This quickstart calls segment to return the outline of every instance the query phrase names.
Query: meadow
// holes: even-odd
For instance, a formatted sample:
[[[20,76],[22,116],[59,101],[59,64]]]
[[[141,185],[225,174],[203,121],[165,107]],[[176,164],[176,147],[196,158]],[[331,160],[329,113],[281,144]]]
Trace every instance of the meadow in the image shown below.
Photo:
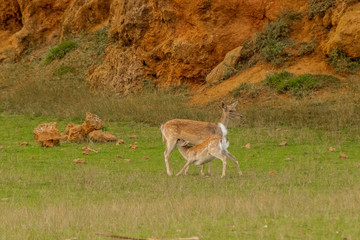
[[[242,104],[247,93],[260,86],[253,86],[234,96],[229,95],[224,101],[228,103],[239,99],[238,111],[244,116],[239,120],[231,120],[229,128],[230,152],[238,159],[243,176],[239,177],[232,162],[228,160],[226,178],[220,179],[222,163],[214,159],[212,176],[200,177],[200,167],[191,166],[188,176],[167,176],[163,155],[166,146],[161,142],[160,124],[172,118],[184,118],[216,122],[220,116],[220,101],[214,101],[205,106],[191,106],[186,103],[192,93],[186,89],[176,87],[165,90],[154,87],[122,98],[103,93],[89,91],[85,78],[86,69],[93,64],[99,64],[104,55],[99,46],[105,46],[104,33],[100,32],[73,39],[76,47],[59,59],[48,57],[48,51],[31,52],[18,61],[0,64],[0,239],[109,239],[95,234],[100,233],[137,238],[173,238],[197,236],[204,239],[360,239],[359,223],[360,201],[360,148],[359,76],[352,76],[337,89],[328,89],[326,93],[309,93],[300,98],[283,97],[274,91],[266,101],[249,105]],[[33,129],[41,123],[56,121],[61,132],[69,122],[80,124],[84,121],[86,111],[98,114],[104,121],[105,130],[124,140],[125,144],[84,142],[76,143],[62,141],[60,146],[52,148],[42,148],[33,138]],[[174,172],[180,171],[185,162],[176,149],[171,156],[170,163]],[[89,147],[97,152],[90,151],[89,155],[83,155],[82,147]],[[86,164],[76,164],[72,161],[77,158],[85,158]],[[261,85],[261,91],[272,91],[268,86]],[[128,147],[135,142],[138,146],[137,150]],[[243,147],[251,142],[251,150]],[[278,146],[283,141],[287,142],[287,146]],[[341,153],[346,154],[347,158],[339,158]],[[33,61],[28,60],[34,55],[38,56]],[[330,147],[336,148],[335,152],[328,151]]]
[[[335,133],[330,134],[308,129],[297,129],[235,128],[229,130],[230,152],[237,157],[244,175],[240,178],[232,161],[228,162],[227,175],[224,179],[220,178],[222,165],[218,159],[213,161],[213,172],[211,176],[201,177],[197,166],[191,166],[188,176],[167,177],[162,153],[164,149],[158,128],[141,123],[127,122],[106,122],[106,129],[125,141],[123,145],[117,146],[113,143],[94,143],[90,142],[76,143],[62,142],[60,146],[52,148],[43,148],[33,139],[32,130],[41,122],[57,121],[60,129],[64,129],[67,123],[64,119],[25,116],[2,113],[0,117],[0,160],[0,239],[106,239],[94,233],[102,233],[141,238],[157,237],[169,238],[196,236],[205,239],[358,239],[360,235],[359,229],[360,193],[359,177],[360,171],[360,150],[358,141],[341,137]],[[185,162],[175,150],[171,157],[171,167],[178,172]],[[87,156],[82,155],[82,147],[90,147],[99,153],[92,152]],[[85,158],[86,164],[73,164],[74,158]],[[138,142],[139,149],[128,148],[134,141]],[[348,154],[348,159],[338,158],[341,152]],[[277,145],[282,141],[287,141],[289,145],[282,147]],[[249,142],[253,145],[252,149],[243,148]],[[329,146],[336,148],[336,152],[329,152]],[[128,137],[138,135],[136,140]],[[20,145],[26,141],[30,145]]]

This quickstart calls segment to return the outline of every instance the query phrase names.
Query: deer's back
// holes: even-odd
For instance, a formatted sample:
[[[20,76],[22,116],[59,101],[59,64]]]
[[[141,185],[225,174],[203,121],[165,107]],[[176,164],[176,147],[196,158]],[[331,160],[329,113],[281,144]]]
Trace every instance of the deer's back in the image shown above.
[[[201,143],[205,139],[212,135],[222,135],[221,130],[218,125],[214,123],[198,121],[183,119],[174,119],[167,122],[163,125],[163,131],[164,135],[168,138],[169,137],[175,139],[182,139],[191,143],[196,144]]]

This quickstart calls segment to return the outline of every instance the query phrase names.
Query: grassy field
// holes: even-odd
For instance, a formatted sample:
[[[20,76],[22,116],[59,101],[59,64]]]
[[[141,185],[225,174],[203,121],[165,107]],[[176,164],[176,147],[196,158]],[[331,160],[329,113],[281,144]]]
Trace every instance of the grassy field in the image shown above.
[[[0,221],[0,239],[107,239],[94,233],[102,233],[141,238],[156,237],[168,238],[198,236],[203,239],[359,239],[360,184],[360,151],[358,138],[350,138],[340,132],[328,132],[306,129],[235,128],[229,130],[230,152],[237,157],[244,175],[239,177],[232,162],[228,162],[226,179],[220,179],[221,165],[219,160],[214,160],[212,176],[199,177],[199,167],[191,166],[189,176],[167,177],[162,153],[164,149],[160,136],[159,128],[140,123],[124,122],[105,122],[106,130],[125,140],[125,145],[117,146],[113,143],[74,143],[62,142],[60,146],[52,148],[41,148],[33,138],[32,131],[39,123],[57,121],[59,130],[64,130],[68,120],[45,117],[34,117],[1,113],[0,118]],[[171,157],[171,165],[174,171],[179,171],[185,162],[176,150]],[[88,146],[99,152],[92,152],[87,156],[82,156],[82,148]],[[73,164],[74,158],[84,158],[87,164]],[[139,149],[128,148],[134,141],[138,141]],[[249,142],[254,146],[251,150],[242,147]],[[282,141],[287,141],[288,145],[284,147],[277,146]],[[348,155],[348,159],[339,158],[340,153]],[[329,152],[329,146],[336,148],[336,152]],[[135,140],[128,137],[134,134],[139,137]],[[24,147],[21,142],[29,142]]]

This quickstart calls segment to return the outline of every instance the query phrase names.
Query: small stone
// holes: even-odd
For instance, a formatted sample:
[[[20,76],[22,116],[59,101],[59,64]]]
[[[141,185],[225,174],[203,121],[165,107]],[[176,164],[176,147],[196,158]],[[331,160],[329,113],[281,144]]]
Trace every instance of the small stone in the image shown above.
[[[26,146],[30,144],[27,142],[23,142],[19,145],[24,146]]]
[[[332,147],[330,147],[329,150],[331,152],[336,152],[336,149]]]
[[[277,173],[274,171],[269,171],[270,176],[271,175],[275,175]]]
[[[128,159],[124,159],[125,162],[130,162],[132,160]]]
[[[121,159],[122,157],[123,156],[117,155],[116,158]]]
[[[344,159],[348,159],[348,156],[346,154],[342,153],[339,155],[339,158]]]
[[[132,144],[131,145],[130,143],[129,148],[133,149],[137,149],[138,147],[138,145]]]
[[[289,157],[284,160],[288,161],[291,161],[293,159]]]
[[[89,155],[89,151],[83,151],[82,154],[85,155]]]
[[[289,144],[285,141],[281,141],[283,142],[279,143],[279,146],[287,146]]]
[[[75,159],[72,161],[77,164],[84,164],[85,163],[85,159],[79,158]]]
[[[116,143],[117,146],[121,145],[119,144],[124,144],[124,140],[123,139],[119,139]]]
[[[146,156],[143,157],[144,160],[148,160],[150,158]]]
[[[246,149],[252,149],[253,148],[251,144],[252,143],[247,143],[245,146]]]
[[[131,139],[137,139],[137,136],[136,135],[132,135],[128,137]]]

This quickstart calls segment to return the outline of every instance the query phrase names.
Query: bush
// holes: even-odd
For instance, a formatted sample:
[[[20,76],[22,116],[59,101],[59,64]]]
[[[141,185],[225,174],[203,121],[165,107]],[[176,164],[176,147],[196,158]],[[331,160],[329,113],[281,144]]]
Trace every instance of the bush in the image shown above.
[[[339,73],[355,73],[360,67],[360,58],[352,59],[346,55],[346,53],[341,50],[336,48],[337,49],[332,50],[328,58],[329,63],[335,67],[335,71]]]
[[[61,65],[54,73],[53,75],[56,76],[60,76],[66,74],[66,73],[74,71],[75,69],[74,67],[63,65]]]
[[[50,48],[49,52],[46,57],[45,62],[45,64],[49,64],[50,63],[56,59],[60,59],[64,57],[66,54],[67,53],[73,50],[77,47],[75,42],[69,41],[65,41],[54,47]]]
[[[247,40],[243,43],[243,48],[240,55],[240,59],[238,65],[243,67],[250,66],[254,65],[259,59],[263,59],[268,62],[272,63],[274,66],[278,66],[282,64],[286,60],[289,55],[284,49],[293,43],[287,39],[290,33],[290,28],[288,23],[284,19],[288,18],[282,17],[275,21],[266,24],[265,30],[257,34],[255,38]],[[290,19],[296,19],[295,17]]]

